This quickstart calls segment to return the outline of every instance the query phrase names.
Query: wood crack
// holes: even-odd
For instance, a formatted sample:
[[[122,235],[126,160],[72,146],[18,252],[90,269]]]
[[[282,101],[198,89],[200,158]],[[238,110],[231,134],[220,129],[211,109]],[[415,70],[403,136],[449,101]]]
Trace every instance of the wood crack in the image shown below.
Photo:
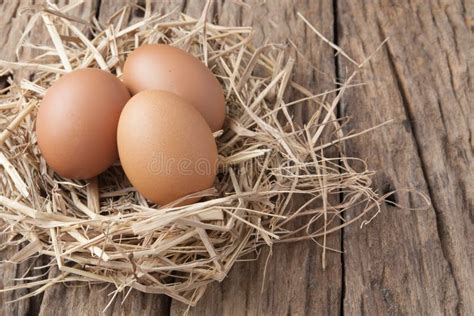
[[[15,1],[15,5],[13,9],[12,10],[13,14],[12,15],[12,19],[15,19],[17,17],[19,9],[20,3],[20,1]]]
[[[180,13],[181,12],[185,13],[188,5],[188,1],[187,0],[183,0],[181,9]]]
[[[446,134],[448,133],[448,129],[445,122],[445,117],[443,111],[441,102],[439,98],[438,97],[437,102],[439,111],[441,119],[442,124],[445,132]]]
[[[342,228],[340,232],[340,247],[341,253],[340,257],[341,267],[341,283],[340,298],[339,315],[344,316],[345,315],[344,304],[346,293],[345,271],[344,244],[344,228]],[[338,0],[333,0],[333,40],[336,45],[339,45],[339,29],[338,22],[339,24],[338,15]],[[339,55],[335,53],[334,58],[334,72],[336,81],[339,81],[341,77],[341,72],[339,60]],[[342,117],[343,111],[343,105],[342,99],[337,106],[336,115],[338,119]],[[342,203],[344,199],[344,193],[340,191],[339,196],[339,202]],[[339,161],[339,167],[342,168],[342,163],[343,162]],[[340,151],[339,154],[340,157]]]
[[[102,0],[96,0],[95,13],[95,17],[98,21],[100,16],[100,12],[102,1]]]

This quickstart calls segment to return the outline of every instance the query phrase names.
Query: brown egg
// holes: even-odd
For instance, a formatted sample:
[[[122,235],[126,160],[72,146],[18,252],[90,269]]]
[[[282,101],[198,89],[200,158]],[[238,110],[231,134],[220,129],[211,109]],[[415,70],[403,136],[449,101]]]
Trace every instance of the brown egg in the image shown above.
[[[38,143],[41,153],[50,167],[59,174],[64,177],[76,179],[86,179],[97,175],[107,169],[118,157],[116,138],[117,127],[120,114],[130,95],[126,88],[118,78],[108,72],[98,69],[79,69],[63,76],[49,88],[41,103],[37,116],[36,129]]]
[[[153,90],[148,90],[139,93],[130,99],[121,114],[118,127],[117,138],[120,160],[127,177],[136,189],[148,199],[158,204],[163,205],[190,194],[212,187],[216,174],[217,152],[216,144],[210,129],[205,120],[195,108],[177,95],[169,92]],[[188,204],[198,200],[194,198],[179,204]]]
[[[225,100],[223,90],[215,76],[212,73],[202,62],[190,54],[180,49],[164,44],[152,44],[142,46],[133,51],[128,57],[125,63],[123,76],[125,84],[133,95],[141,91],[151,89],[168,91],[176,94],[197,108],[210,126],[212,131],[216,131],[222,128],[225,116]]]

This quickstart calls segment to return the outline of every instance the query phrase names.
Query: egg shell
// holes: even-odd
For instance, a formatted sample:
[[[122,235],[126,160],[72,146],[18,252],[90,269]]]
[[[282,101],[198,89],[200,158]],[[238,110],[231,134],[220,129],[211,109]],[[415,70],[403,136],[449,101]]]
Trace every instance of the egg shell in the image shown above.
[[[87,68],[74,71],[63,76],[48,89],[39,108],[36,123],[37,140],[41,153],[49,166],[60,175],[67,178],[80,179],[86,179],[96,176],[108,168],[118,157],[116,138],[117,126],[121,111],[130,97],[128,90],[118,78],[108,72],[98,69]]]
[[[124,82],[127,86],[133,95],[141,91],[151,89],[168,91],[176,94],[184,99],[196,107],[206,120],[212,131],[216,131],[222,128],[225,117],[225,101],[223,89],[216,78],[206,65],[192,55],[178,48],[163,44],[150,44],[141,46],[133,51],[126,60],[123,74]]]
[[[164,205],[190,194],[212,187],[216,175],[217,163],[217,147],[211,131],[205,120],[195,108],[177,95],[165,91],[147,90],[139,93],[131,98],[122,112],[118,127],[117,138],[120,160],[125,173],[132,184],[142,195],[153,202]],[[184,200],[181,205],[192,203],[199,199],[193,198]]]

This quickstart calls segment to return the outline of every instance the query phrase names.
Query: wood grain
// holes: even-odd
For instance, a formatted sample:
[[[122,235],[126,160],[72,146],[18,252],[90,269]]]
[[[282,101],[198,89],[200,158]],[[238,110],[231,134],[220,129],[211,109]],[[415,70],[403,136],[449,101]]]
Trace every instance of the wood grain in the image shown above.
[[[267,269],[267,279],[264,292],[260,294],[267,255],[263,252],[258,261],[238,264],[223,283],[210,286],[205,296],[196,308],[192,310],[192,314],[225,315],[285,313],[303,314],[309,311],[320,313],[337,313],[340,305],[341,289],[341,267],[339,254],[329,255],[326,273],[321,270],[320,250],[310,242],[293,245],[276,246]],[[209,13],[209,19],[225,25],[250,25],[256,28],[255,45],[261,45],[269,42],[285,44],[289,37],[297,44],[307,60],[319,67],[325,74],[307,70],[308,66],[300,63],[295,73],[295,80],[309,86],[319,86],[321,90],[335,88],[330,78],[334,76],[335,68],[330,49],[317,49],[318,42],[315,37],[308,38],[304,35],[307,31],[301,20],[297,19],[295,10],[291,2],[283,1],[277,4],[250,3],[251,8],[230,2],[216,2]],[[330,38],[332,37],[332,4],[322,5],[316,3],[308,4],[301,2],[297,7]],[[154,11],[165,13],[177,8],[190,15],[197,17],[201,15],[205,1],[166,1],[152,5]],[[121,6],[120,2],[101,6],[100,17],[107,17],[109,13]],[[188,307],[173,301],[170,313],[174,315],[181,315]],[[335,234],[327,242],[331,247],[338,248],[340,243],[339,235]],[[310,112],[301,111],[303,118]],[[270,16],[270,19],[261,19],[260,16]],[[139,12],[132,12],[131,19]],[[329,301],[329,305],[322,303]]]
[[[0,12],[2,12],[0,19],[0,58],[10,61],[16,60],[15,48],[24,28],[28,22],[28,14],[22,9],[32,6],[41,5],[44,1],[24,0],[19,1],[0,1]],[[27,290],[18,290],[12,292],[2,293],[0,296],[0,315],[37,315],[42,307],[43,294],[38,296],[13,303],[6,303],[29,293]],[[11,285],[12,280],[23,276],[34,266],[40,266],[46,263],[45,258],[38,258],[24,262],[17,266],[10,263],[2,263],[0,266],[1,288],[7,285]],[[8,84],[7,79],[14,80],[18,82],[24,77],[28,76],[30,73],[26,71],[18,71],[9,76],[0,77],[0,86],[5,88]],[[72,13],[87,19],[92,13],[95,7],[93,2],[89,2],[77,9]],[[49,38],[46,30],[39,30],[32,35],[32,41],[38,43],[43,42]],[[7,259],[11,257],[19,248],[11,248],[0,252],[0,258]],[[20,54],[21,58],[26,59],[33,56],[37,52],[29,50],[23,50]],[[33,270],[33,275],[36,275],[47,272],[43,270]],[[65,1],[56,2],[61,6],[68,3]]]
[[[27,16],[20,17],[17,11],[21,3],[16,3],[0,2],[0,11],[3,12],[3,16],[0,20],[0,28],[1,32],[0,41],[0,55],[4,59],[11,61],[15,59],[15,48],[17,39],[21,36],[21,29],[27,22]],[[27,294],[23,291],[16,291],[9,293],[0,294],[0,315],[26,315],[33,306],[30,305],[31,300],[27,300],[12,304],[6,304],[6,302],[12,300],[16,297]],[[0,285],[2,288],[10,282],[13,278],[20,276],[27,271],[27,266],[32,263],[30,262],[17,266],[12,264],[4,263],[0,265],[0,277],[2,281]],[[0,258],[5,259],[11,257],[19,248],[11,248],[0,251]],[[4,76],[0,77],[0,87],[8,87],[8,81],[14,78],[15,74],[12,76]],[[41,298],[39,298],[37,303],[41,304]]]
[[[342,56],[334,57],[332,49],[315,37],[295,15],[299,11],[329,39],[336,41],[349,55],[359,60],[371,53],[385,37],[390,37],[389,42],[367,66],[358,79],[368,84],[348,91],[340,105],[340,114],[353,116],[346,130],[362,130],[389,119],[395,119],[394,123],[373,133],[352,140],[346,144],[347,154],[362,157],[377,174],[374,185],[386,192],[396,189],[415,188],[430,195],[433,205],[428,211],[408,211],[385,205],[377,218],[361,231],[357,225],[344,228],[342,240],[344,255],[328,253],[326,272],[321,269],[321,250],[310,242],[275,246],[267,267],[264,289],[261,293],[267,254],[264,250],[257,261],[238,263],[223,283],[210,286],[201,302],[190,313],[194,315],[332,315],[339,314],[362,315],[432,315],[451,314],[470,315],[474,309],[474,225],[473,104],[474,39],[472,34],[474,7],[468,0],[438,1],[339,0],[329,1],[252,0],[243,5],[238,1],[220,0],[213,3],[209,18],[221,24],[253,26],[256,31],[254,44],[294,42],[304,56],[299,56],[293,79],[317,91],[332,89],[334,75],[345,78],[352,67]],[[27,292],[17,292],[0,294],[0,315],[99,315],[109,301],[110,287],[96,285],[89,287],[52,286],[43,296],[10,304],[4,303]],[[122,306],[123,293],[112,303],[106,315],[181,315],[187,307],[164,296],[147,295],[133,291]],[[29,1],[0,1],[0,57],[14,60],[14,48],[28,17],[19,15],[19,7],[39,2]],[[144,1],[129,1],[90,0],[75,13],[86,19],[96,15],[103,24],[115,10],[127,3],[136,4]],[[153,2],[153,10],[165,13],[176,8],[193,16],[200,16],[205,1],[166,0]],[[3,284],[25,273],[31,263],[41,264],[44,259],[15,266],[3,263],[0,269]],[[391,200],[410,207],[422,206],[416,195],[400,192]],[[341,235],[333,234],[328,242],[330,247],[341,248]],[[309,105],[298,109],[297,118],[304,121],[312,109]],[[130,12],[130,20],[140,18],[142,11],[135,9]],[[36,32],[34,40],[46,40],[46,32]],[[1,258],[8,258],[16,249],[10,249],[0,254]],[[0,78],[0,84],[5,84],[5,78]]]
[[[76,313],[89,316],[102,315],[165,315],[169,313],[170,298],[163,295],[148,294],[133,290],[128,295],[128,290],[120,293],[112,301],[111,291],[116,289],[112,286],[105,287],[102,285],[97,285],[89,287],[84,286],[67,288],[64,286],[60,285],[49,289],[45,292],[40,314],[45,316],[50,315],[72,315]],[[99,22],[105,24],[110,16],[125,5],[128,4],[134,5],[129,1],[98,1],[91,5],[92,11],[99,20]],[[132,8],[129,12],[128,20],[132,22],[134,18],[139,18],[142,11]],[[57,304],[59,298],[61,299],[61,303]],[[106,309],[109,303],[112,304]]]
[[[224,282],[210,286],[204,297],[191,312],[192,315],[333,315],[339,312],[342,285],[341,263],[340,254],[332,253],[328,255],[326,272],[321,269],[321,249],[311,242],[302,242],[297,244],[276,245],[266,267],[266,281],[263,280],[268,251],[264,250],[257,261],[237,264]],[[303,85],[320,91],[334,88],[333,78],[335,73],[335,66],[331,48],[320,45],[320,41],[308,31],[303,22],[295,15],[299,10],[331,40],[333,33],[333,21],[332,4],[327,1],[273,1],[265,3],[261,1],[246,1],[250,6],[238,5],[231,1],[219,2],[213,7],[212,18],[220,24],[242,25],[255,27],[254,44],[258,46],[268,43],[285,44],[290,45],[288,39],[293,41],[307,60],[320,71],[313,70],[303,59],[299,58],[293,79]],[[189,14],[198,15],[202,10],[202,4],[196,4],[200,1],[189,1],[185,9]],[[187,307],[174,301],[171,306],[171,315],[181,315]],[[340,234],[333,234],[328,241],[328,246],[338,249],[340,245]],[[307,106],[300,110],[299,119],[305,120],[313,110]],[[261,291],[262,282],[265,290]]]
[[[368,55],[386,36],[390,38],[385,48],[370,64],[362,79],[369,84],[362,89],[351,90],[343,99],[343,113],[354,117],[347,129],[363,129],[385,120],[395,119],[395,123],[370,135],[353,140],[347,146],[350,154],[366,159],[371,167],[379,172],[374,184],[387,190],[411,187],[429,193],[433,205],[428,211],[409,211],[385,206],[377,219],[363,231],[355,225],[344,230],[345,291],[344,311],[350,314],[405,314],[410,315],[471,314],[474,309],[473,241],[474,235],[473,216],[473,175],[472,142],[473,118],[472,113],[473,37],[465,22],[465,9],[461,1],[421,1],[403,2],[375,1],[339,1],[337,14],[340,27],[338,37],[341,46],[350,55],[359,60]],[[413,194],[401,193],[395,199],[402,205],[414,207],[420,204]],[[338,68],[350,67],[341,56]]]
[[[45,292],[40,311],[40,316],[59,315],[83,315],[94,316],[105,315],[109,316],[116,315],[126,316],[131,315],[167,315],[169,312],[169,304],[170,300],[167,297],[142,293],[138,291],[131,291],[128,295],[128,291],[119,293],[114,299],[111,292],[115,288],[110,285],[95,285],[89,286],[82,284],[78,286],[67,286],[60,285],[52,287]],[[106,309],[109,303],[112,304]]]

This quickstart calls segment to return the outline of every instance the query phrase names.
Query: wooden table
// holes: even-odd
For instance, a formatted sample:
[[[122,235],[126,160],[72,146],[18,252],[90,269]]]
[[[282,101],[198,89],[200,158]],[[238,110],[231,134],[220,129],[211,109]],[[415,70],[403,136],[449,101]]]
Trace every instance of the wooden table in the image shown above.
[[[364,129],[393,118],[394,123],[377,131],[346,142],[347,153],[364,159],[377,174],[374,179],[375,185],[385,192],[396,189],[414,188],[428,194],[433,204],[427,211],[411,211],[383,205],[382,211],[372,223],[363,229],[354,224],[329,237],[329,247],[341,249],[343,253],[328,253],[326,270],[322,269],[320,248],[310,241],[275,246],[268,267],[263,291],[261,291],[266,256],[263,252],[258,261],[237,264],[224,282],[211,286],[198,306],[191,311],[193,315],[360,315],[435,315],[474,315],[474,166],[473,162],[474,92],[474,2],[469,0],[407,1],[372,0],[316,0],[306,1],[272,0],[239,1],[219,0],[211,7],[211,15],[217,23],[232,25],[252,25],[256,30],[255,42],[295,43],[304,57],[299,56],[295,79],[316,91],[334,89],[333,77],[345,78],[348,61],[314,35],[297,15],[300,11],[324,36],[336,43],[359,62],[374,50],[388,36],[389,41],[367,66],[359,79],[367,85],[347,91],[339,107],[339,115],[353,117],[345,127],[347,131]],[[56,286],[47,290],[44,295],[12,304],[4,303],[26,292],[4,293],[1,297],[1,314],[9,315],[98,315],[108,302],[108,290],[101,287],[72,287]],[[166,297],[133,292],[123,304],[121,294],[107,311],[107,315],[181,315],[186,307]],[[0,1],[0,50],[2,59],[14,60],[14,49],[27,18],[18,14],[21,7],[32,1]],[[95,16],[103,23],[114,10],[131,1],[94,0],[89,2],[75,13],[84,18]],[[199,17],[204,1],[172,1],[156,1],[152,9],[165,12],[177,8],[188,14]],[[22,275],[27,265],[17,267],[5,264],[1,270],[3,283]],[[420,206],[422,202],[413,195],[402,191],[392,199],[403,205],[413,207]],[[130,18],[138,18],[141,12],[135,9]],[[47,37],[46,33],[37,32],[37,38]],[[15,250],[8,250],[2,256],[10,254]]]

